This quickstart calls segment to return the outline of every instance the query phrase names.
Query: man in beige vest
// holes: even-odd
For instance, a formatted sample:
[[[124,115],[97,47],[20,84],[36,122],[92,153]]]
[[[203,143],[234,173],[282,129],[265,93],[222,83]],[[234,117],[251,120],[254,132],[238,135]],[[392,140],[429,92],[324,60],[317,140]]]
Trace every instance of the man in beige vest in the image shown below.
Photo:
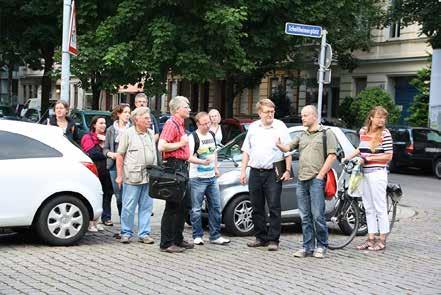
[[[129,243],[133,235],[134,218],[136,207],[138,205],[138,232],[139,242],[153,245],[154,241],[150,236],[150,219],[153,207],[153,199],[148,195],[149,187],[146,165],[157,165],[157,152],[153,132],[149,129],[151,122],[150,112],[148,108],[144,107],[140,107],[131,112],[132,121],[134,125],[121,135],[116,158],[117,172],[116,182],[119,186],[123,185],[122,191],[121,236],[121,243]]]

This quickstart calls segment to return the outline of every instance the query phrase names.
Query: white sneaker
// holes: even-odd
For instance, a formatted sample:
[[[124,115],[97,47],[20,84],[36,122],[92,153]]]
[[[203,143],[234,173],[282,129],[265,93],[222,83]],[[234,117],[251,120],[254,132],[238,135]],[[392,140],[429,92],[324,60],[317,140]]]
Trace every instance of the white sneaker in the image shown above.
[[[104,228],[102,224],[97,224],[96,227],[98,231],[104,231]]]
[[[210,243],[220,245],[224,245],[230,243],[230,240],[222,237],[217,238],[219,239],[214,240],[210,240]]]
[[[199,245],[204,245],[204,239],[203,241],[202,237],[196,237],[194,240],[194,244]]]
[[[91,232],[98,232],[98,229],[95,225],[91,225],[88,227],[88,231]]]

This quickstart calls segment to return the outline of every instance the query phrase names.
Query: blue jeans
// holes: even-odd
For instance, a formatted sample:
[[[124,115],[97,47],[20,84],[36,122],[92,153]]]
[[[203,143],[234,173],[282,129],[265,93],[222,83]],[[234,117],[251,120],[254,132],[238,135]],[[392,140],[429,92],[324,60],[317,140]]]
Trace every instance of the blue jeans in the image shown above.
[[[122,201],[121,192],[116,181],[117,173],[115,169],[111,169],[110,168],[109,173],[111,180],[113,190],[115,197],[119,215],[121,216],[122,205]]]
[[[139,185],[132,185],[124,183],[122,190],[122,203],[121,226],[121,235],[129,236],[133,236],[133,229],[136,206],[138,205],[138,237],[144,237],[149,235],[151,231],[150,220],[153,207],[153,199],[148,194],[149,187],[148,183]]]
[[[325,214],[324,182],[325,181],[315,178],[304,181],[298,181],[297,190],[296,190],[299,209],[302,222],[303,242],[303,248],[308,252],[312,252],[316,247],[327,248],[328,246],[328,231],[326,223]]]
[[[208,207],[209,237],[210,240],[217,240],[220,236],[221,217],[220,194],[216,176],[211,178],[191,178],[190,180],[192,205],[191,216],[191,220],[193,231],[193,238],[202,237],[204,233],[202,227],[201,212],[202,204],[205,195],[206,197]]]

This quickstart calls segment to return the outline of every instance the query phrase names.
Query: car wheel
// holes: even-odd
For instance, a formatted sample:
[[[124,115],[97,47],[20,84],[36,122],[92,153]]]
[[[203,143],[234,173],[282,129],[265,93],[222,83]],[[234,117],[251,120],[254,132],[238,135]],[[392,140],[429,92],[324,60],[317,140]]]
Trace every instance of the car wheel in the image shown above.
[[[437,159],[435,162],[433,170],[434,170],[434,173],[437,178],[441,179],[441,159]]]
[[[254,230],[254,225],[252,221],[252,213],[253,211],[251,202],[248,195],[243,194],[236,197],[231,201],[224,211],[224,223],[227,231],[232,234],[238,236],[248,236],[253,234]]]
[[[88,228],[89,218],[89,213],[86,207],[82,201],[75,197],[66,195],[62,195],[51,200],[41,209],[34,225],[39,236],[43,241],[51,245],[63,246],[72,244],[82,238]]]

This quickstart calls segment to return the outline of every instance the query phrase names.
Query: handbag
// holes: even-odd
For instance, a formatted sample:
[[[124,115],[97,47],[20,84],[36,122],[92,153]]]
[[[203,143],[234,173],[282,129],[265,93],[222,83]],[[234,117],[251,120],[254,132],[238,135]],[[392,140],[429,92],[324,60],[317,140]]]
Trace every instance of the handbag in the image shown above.
[[[337,176],[336,172],[332,167],[327,173],[324,180],[325,181],[324,194],[326,200],[330,200],[336,195],[337,191]],[[326,133],[327,129],[324,129],[323,134],[323,146],[324,154],[323,154],[326,161],[327,149],[327,138]]]
[[[154,165],[147,166],[149,182],[149,193],[150,197],[157,199],[161,199],[169,202],[180,203],[185,195],[188,179],[187,175],[184,173],[175,171],[171,168]]]

